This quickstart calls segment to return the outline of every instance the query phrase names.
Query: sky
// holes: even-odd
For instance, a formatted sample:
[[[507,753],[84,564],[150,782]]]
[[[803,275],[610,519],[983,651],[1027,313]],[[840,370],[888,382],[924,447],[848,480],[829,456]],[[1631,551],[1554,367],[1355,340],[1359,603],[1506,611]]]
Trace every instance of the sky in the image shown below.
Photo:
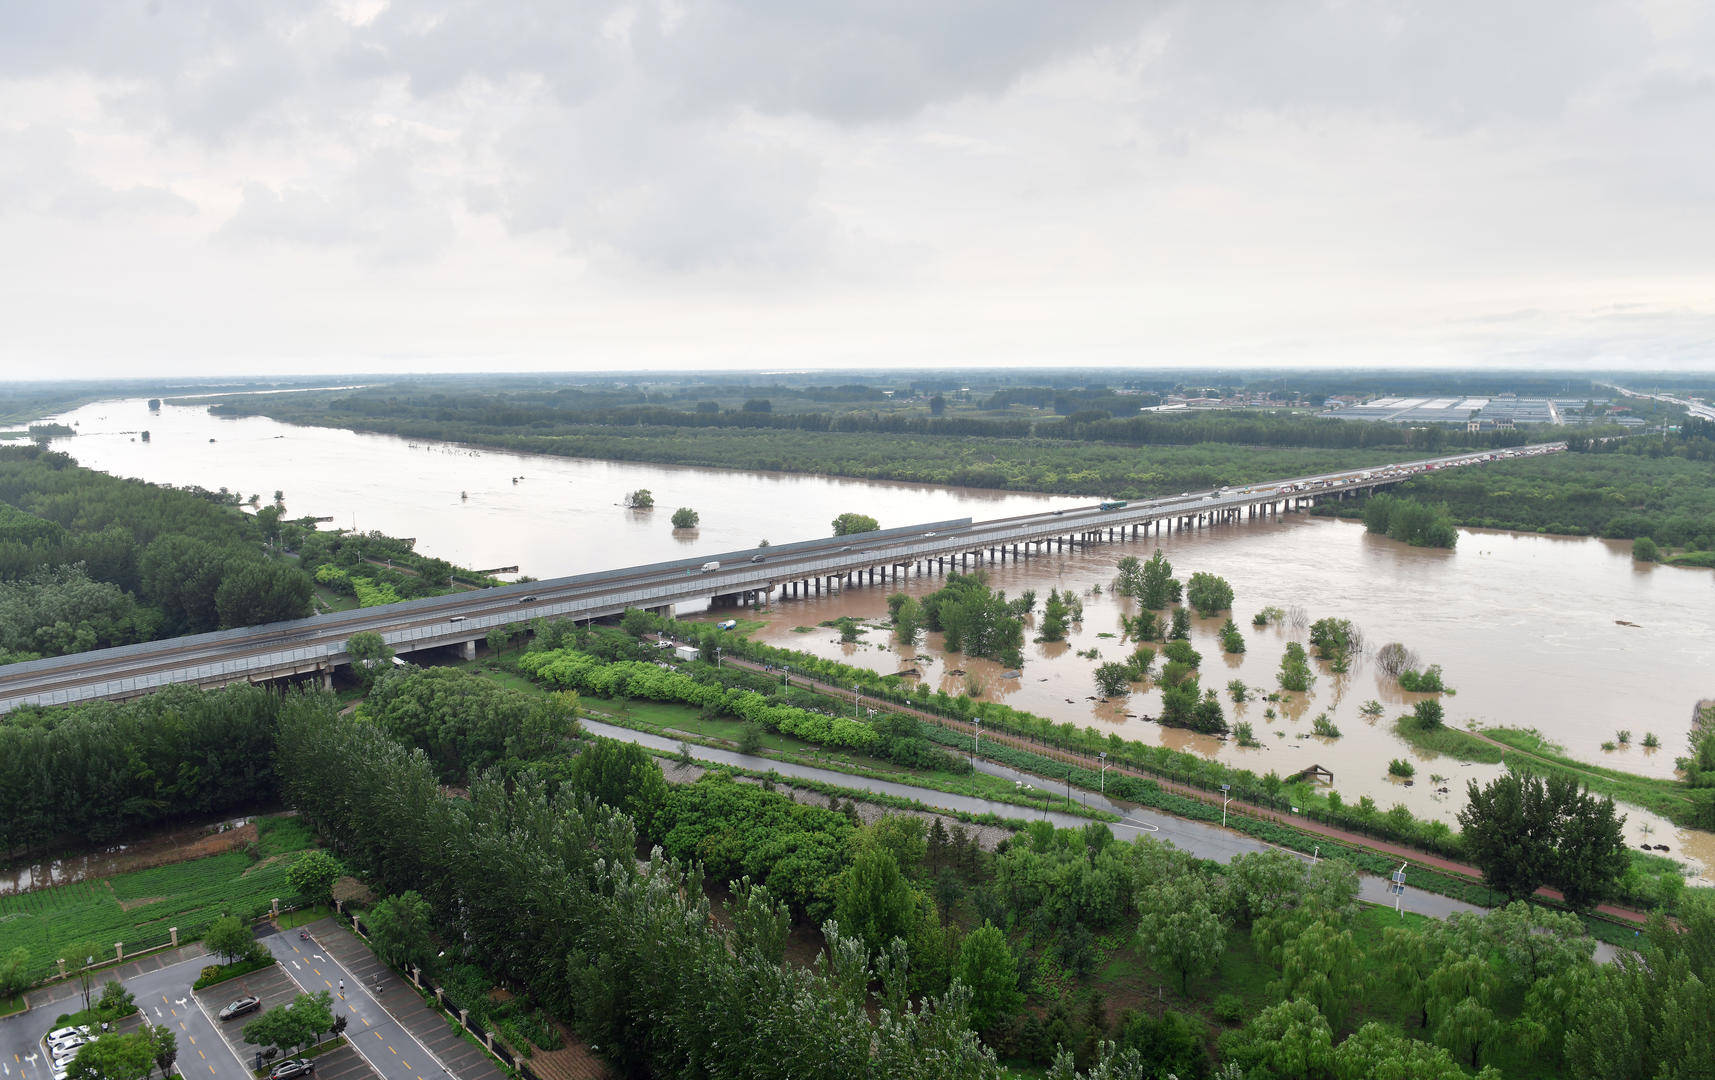
[[[0,23],[0,378],[438,371],[1198,365],[1409,365],[1710,369],[1715,361],[1715,6],[1703,2],[1244,0],[424,0],[5,0]]]

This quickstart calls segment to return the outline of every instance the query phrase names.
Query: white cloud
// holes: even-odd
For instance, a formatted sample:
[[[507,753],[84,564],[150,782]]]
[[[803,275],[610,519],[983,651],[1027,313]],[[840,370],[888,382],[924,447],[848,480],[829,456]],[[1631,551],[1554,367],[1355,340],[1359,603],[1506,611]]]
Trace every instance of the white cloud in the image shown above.
[[[0,238],[13,253],[0,281],[0,315],[14,329],[0,359],[55,358],[131,372],[138,349],[184,368],[236,355],[296,365],[363,355],[453,368],[504,355],[513,366],[1077,362],[1634,357],[1649,361],[1703,359],[1715,330],[1715,148],[1701,133],[1715,128],[1715,13],[1683,0],[1284,4],[1117,0],[807,4],[785,0],[179,2],[18,0],[0,15]],[[106,273],[129,299],[92,320],[87,296]]]

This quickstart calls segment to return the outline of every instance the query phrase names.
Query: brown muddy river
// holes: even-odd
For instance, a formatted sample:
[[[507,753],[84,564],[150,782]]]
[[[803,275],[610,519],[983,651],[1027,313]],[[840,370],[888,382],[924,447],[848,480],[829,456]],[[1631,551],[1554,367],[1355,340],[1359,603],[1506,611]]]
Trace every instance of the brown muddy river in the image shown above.
[[[1685,746],[1694,701],[1715,695],[1715,572],[1633,564],[1626,543],[1463,530],[1455,552],[1417,549],[1366,535],[1358,524],[1294,517],[1168,537],[1161,543],[1181,580],[1197,569],[1223,575],[1235,588],[1235,617],[1248,641],[1245,655],[1226,656],[1215,635],[1221,620],[1196,621],[1191,639],[1203,657],[1203,685],[1223,687],[1231,678],[1270,691],[1290,627],[1251,628],[1250,615],[1266,605],[1353,620],[1371,649],[1398,640],[1441,668],[1456,694],[1445,699],[1448,723],[1536,727],[1576,758],[1668,778]],[[262,493],[283,490],[290,513],[331,516],[335,524],[417,537],[419,550],[478,568],[518,564],[530,575],[548,577],[828,534],[831,518],[846,510],[871,514],[886,527],[964,516],[982,519],[1089,502],[1083,498],[547,457],[279,424],[266,419],[215,420],[198,408],[168,406],[151,415],[141,400],[97,402],[61,417],[81,434],[56,443],[90,467],[155,481]],[[901,652],[883,630],[870,630],[860,646],[842,646],[830,630],[794,631],[843,614],[880,622],[890,585],[777,603],[762,634],[771,641],[889,673],[916,662],[935,686],[962,692],[967,678],[946,673],[961,667],[992,697],[1027,710],[1285,775],[1316,762],[1334,771],[1338,790],[1451,821],[1464,798],[1465,780],[1491,778],[1501,769],[1420,755],[1392,734],[1390,723],[1414,701],[1363,658],[1341,677],[1320,666],[1311,692],[1277,705],[1271,722],[1261,701],[1229,708],[1229,718],[1251,721],[1263,747],[1250,749],[1139,720],[1159,712],[1159,693],[1148,688],[1106,705],[1091,699],[1095,665],[1127,656],[1109,586],[1120,555],[1149,556],[1155,541],[1100,546],[987,567],[994,585],[1008,591],[1074,589],[1086,610],[1065,644],[1029,646],[1020,678],[1005,680],[996,664],[941,654],[936,640]],[[1633,809],[1627,822],[1630,840],[1669,844],[1672,854],[1715,866],[1715,836],[1687,833]],[[1416,784],[1408,787],[1386,777],[1386,763],[1396,755],[1417,761]],[[659,509],[639,514],[616,505],[625,491],[651,488]],[[701,529],[677,534],[666,524],[674,506],[700,509]],[[1325,711],[1343,734],[1338,740],[1309,736],[1312,719]],[[1387,708],[1371,723],[1358,710],[1370,698]],[[1628,749],[1602,750],[1623,728],[1633,735]],[[913,594],[939,587],[934,577],[906,581]],[[1658,736],[1660,749],[1642,748],[1646,732]]]
[[[1417,549],[1366,534],[1360,525],[1298,516],[1275,523],[1234,526],[1166,538],[1160,544],[1181,580],[1197,569],[1219,574],[1235,588],[1235,615],[1248,643],[1244,655],[1223,654],[1217,634],[1223,619],[1193,620],[1192,642],[1202,655],[1203,685],[1222,688],[1232,679],[1271,692],[1287,640],[1307,638],[1289,626],[1251,627],[1250,615],[1266,605],[1352,620],[1371,649],[1396,640],[1442,668],[1455,694],[1444,697],[1448,723],[1535,727],[1576,757],[1651,776],[1673,777],[1675,755],[1683,753],[1693,701],[1709,692],[1715,664],[1715,573],[1633,565],[1627,544],[1464,530],[1455,552]],[[873,587],[776,604],[762,638],[886,673],[917,666],[933,687],[958,694],[974,679],[984,696],[1043,715],[1287,776],[1315,762],[1333,771],[1336,786],[1348,799],[1363,795],[1452,822],[1469,780],[1485,781],[1500,773],[1501,765],[1465,764],[1412,748],[1391,731],[1392,720],[1426,695],[1406,694],[1365,655],[1339,676],[1319,662],[1310,692],[1228,707],[1230,719],[1250,721],[1262,745],[1255,749],[1146,721],[1160,711],[1160,692],[1151,686],[1110,702],[1095,701],[1093,671],[1100,662],[1125,659],[1134,645],[1119,638],[1119,614],[1136,614],[1135,604],[1111,593],[1114,564],[1126,552],[1148,558],[1154,540],[986,566],[992,585],[1009,593],[1073,589],[1083,598],[1084,616],[1064,643],[1030,643],[1019,678],[1010,678],[993,662],[942,652],[937,634],[915,648],[901,648],[885,629],[870,629],[859,644],[842,644],[832,629],[797,630],[843,615],[884,623],[886,588]],[[1633,809],[1627,826],[1630,840],[1669,844],[1674,854],[1710,866],[1715,842]],[[1396,756],[1413,760],[1418,772],[1410,787],[1386,774],[1387,761]],[[1338,739],[1310,735],[1313,718],[1325,712],[1342,734]],[[907,580],[902,591],[921,595],[942,582],[933,577]],[[1630,748],[1602,750],[1623,728],[1632,731]],[[1370,720],[1360,710],[1372,698],[1385,706],[1380,720]],[[1660,749],[1642,747],[1646,732],[1658,736]]]

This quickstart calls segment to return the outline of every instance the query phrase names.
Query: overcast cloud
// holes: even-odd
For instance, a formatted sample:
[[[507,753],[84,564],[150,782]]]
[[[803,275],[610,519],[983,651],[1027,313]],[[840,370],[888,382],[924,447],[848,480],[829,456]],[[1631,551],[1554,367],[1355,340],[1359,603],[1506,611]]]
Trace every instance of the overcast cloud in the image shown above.
[[[1715,367],[1715,10],[1703,2],[1336,2],[1041,0],[668,1],[10,0],[0,13],[0,375],[912,365],[1400,363]]]

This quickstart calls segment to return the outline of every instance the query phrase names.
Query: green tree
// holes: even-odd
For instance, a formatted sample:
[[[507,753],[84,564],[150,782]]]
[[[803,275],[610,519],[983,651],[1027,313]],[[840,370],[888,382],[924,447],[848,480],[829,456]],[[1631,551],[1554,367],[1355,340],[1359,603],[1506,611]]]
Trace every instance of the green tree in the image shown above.
[[[264,1048],[271,1048],[283,1053],[312,1042],[318,1033],[310,1027],[309,1017],[297,1010],[297,999],[294,1002],[269,1009],[243,1027],[242,1036],[244,1042]],[[300,1000],[308,995],[299,995]]]
[[[972,1027],[979,1032],[995,1030],[1011,1020],[1023,1005],[1024,996],[1018,987],[1016,961],[1001,931],[985,920],[983,925],[966,936],[961,946],[956,976],[971,991],[970,1016]]]
[[[84,1010],[88,1011],[93,1006],[92,995],[98,976],[93,967],[109,957],[111,947],[91,940],[72,945],[65,950],[68,967],[75,971]]]
[[[938,418],[944,414],[946,401],[944,395],[940,393],[936,393],[929,398],[929,407],[931,415]]]
[[[680,507],[672,514],[671,523],[673,529],[678,530],[689,529],[697,527],[700,521],[700,515],[694,508]]]
[[[832,522],[833,536],[843,536],[878,531],[880,526],[875,518],[857,513],[848,512],[838,515]]]
[[[110,1034],[90,1041],[81,1046],[67,1071],[68,1080],[146,1080],[155,1066],[153,1047],[148,1035],[141,1031],[122,1035]]]
[[[1231,585],[1223,578],[1207,572],[1195,572],[1189,578],[1185,592],[1186,601],[1200,616],[1206,618],[1231,609],[1234,595]]]
[[[1189,993],[1190,978],[1213,970],[1225,948],[1225,928],[1215,911],[1209,887],[1205,879],[1196,873],[1186,873],[1171,879],[1155,882],[1141,891],[1137,900],[1140,918],[1138,936],[1141,946],[1157,966],[1180,976],[1182,993]]]
[[[922,605],[914,598],[900,594],[903,600],[896,608],[893,614],[894,631],[897,640],[903,644],[914,644],[923,631],[925,615]]]
[[[1444,1049],[1410,1038],[1390,1024],[1369,1021],[1333,1049],[1333,1071],[1335,1080],[1464,1080],[1467,1074]]]
[[[1190,613],[1185,609],[1179,608],[1172,611],[1171,628],[1168,635],[1170,639],[1183,640],[1188,640],[1190,631]]]
[[[631,817],[641,835],[652,836],[656,816],[667,797],[667,786],[659,765],[653,757],[638,745],[605,738],[593,738],[573,761],[567,782],[572,790],[590,797]]]
[[[1565,1074],[1575,1080],[1685,1080],[1708,1075],[1709,1062],[1715,1061],[1715,1026],[1708,1021],[1715,1008],[1715,900],[1707,889],[1686,890],[1673,926],[1656,915],[1636,952],[1622,951],[1613,963],[1599,967],[1576,996],[1565,1026]]]
[[[842,932],[857,937],[873,953],[885,950],[894,938],[907,939],[917,919],[916,895],[905,880],[892,853],[878,846],[865,846],[842,875],[836,890],[836,917]]]
[[[332,886],[345,872],[338,860],[328,852],[319,849],[303,852],[287,871],[287,881],[294,891],[306,904],[314,905],[330,903],[332,896]]]
[[[1426,699],[1415,704],[1413,708],[1413,723],[1422,730],[1431,730],[1441,727],[1444,722],[1444,709],[1441,702],[1435,699]]]
[[[1467,805],[1458,815],[1467,854],[1483,873],[1486,883],[1516,900],[1527,897],[1544,884],[1556,885],[1576,911],[1591,907],[1610,894],[1629,863],[1621,830],[1622,817],[1615,814],[1612,799],[1597,799],[1568,777],[1557,775],[1546,778],[1528,772],[1503,775],[1484,787],[1469,781]]]
[[[19,995],[33,983],[32,973],[29,969],[30,953],[29,949],[23,946],[16,946],[0,957],[0,999],[7,998]]]
[[[1334,1052],[1331,1027],[1312,1002],[1294,1000],[1269,1006],[1257,1014],[1239,1031],[1225,1033],[1219,1041],[1223,1059],[1242,1068],[1245,1080],[1330,1080],[1333,1074]]]
[[[309,576],[295,566],[282,563],[247,560],[229,560],[214,595],[216,615],[222,628],[244,627],[306,617],[312,613],[313,586]]]
[[[1350,932],[1318,919],[1287,939],[1282,948],[1280,991],[1282,999],[1303,998],[1314,1003],[1333,1026],[1340,1026],[1358,995],[1362,993],[1361,962],[1358,948]]]
[[[1632,552],[1634,560],[1640,562],[1656,562],[1659,557],[1659,548],[1654,540],[1646,536],[1640,536],[1634,540]]]
[[[127,1017],[136,1011],[134,996],[117,980],[109,980],[103,984],[102,992],[95,1006],[96,1012],[110,1022]]]
[[[161,1080],[166,1080],[172,1073],[178,1054],[177,1034],[165,1024],[153,1024],[146,1029],[152,1058],[160,1074]]]
[[[1104,663],[1096,668],[1095,679],[1098,695],[1105,699],[1122,695],[1129,689],[1130,677],[1130,669],[1127,664],[1115,663]]]
[[[344,650],[351,662],[351,670],[366,690],[373,686],[376,679],[390,667],[394,654],[380,633],[373,631],[361,631],[352,635],[345,643]]]
[[[322,1036],[333,1029],[335,1022],[333,1012],[332,992],[325,989],[314,994],[298,993],[289,1007],[295,1019],[311,1037],[305,1041],[319,1041]]]
[[[1161,609],[1179,601],[1182,594],[1182,586],[1172,575],[1172,566],[1159,547],[1149,560],[1143,564],[1141,571],[1141,594],[1137,598],[1146,609]]]
[[[645,510],[652,509],[655,504],[652,492],[648,489],[638,489],[626,495],[625,502],[626,506],[633,509]]]
[[[381,956],[392,963],[403,968],[419,967],[429,969],[436,954],[431,939],[432,920],[428,904],[416,891],[409,891],[381,900],[370,909],[364,920],[370,939]]]

